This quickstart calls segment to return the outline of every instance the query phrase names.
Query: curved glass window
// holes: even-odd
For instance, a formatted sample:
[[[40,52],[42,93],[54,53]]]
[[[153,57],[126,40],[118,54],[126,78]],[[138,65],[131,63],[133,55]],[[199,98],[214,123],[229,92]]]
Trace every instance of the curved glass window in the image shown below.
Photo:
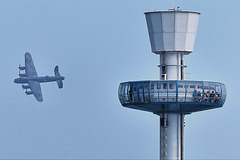
[[[122,105],[142,103],[163,103],[161,104],[168,103],[191,103],[198,104],[196,103],[209,104],[214,104],[223,105],[226,99],[227,93],[225,85],[219,82],[199,81],[182,81],[147,81],[125,82],[120,84],[118,93],[120,101]]]
[[[185,84],[186,92],[186,102],[193,102],[195,97],[194,96],[195,89],[194,82],[188,82]]]
[[[185,82],[178,82],[178,102],[185,102],[186,100],[186,90],[185,86],[187,86],[185,84],[187,83]]]
[[[226,86],[222,84],[221,83],[222,94],[221,99],[221,103],[224,104],[226,100],[227,94]]]
[[[176,102],[176,92],[177,94],[176,89],[176,82],[169,82],[168,87],[168,102]]]
[[[203,96],[203,102],[204,102],[208,103],[209,99],[209,82],[203,82],[204,87]]]
[[[214,103],[216,96],[216,88],[215,83],[209,83],[209,101],[210,103]]]
[[[143,83],[139,83],[139,102],[141,102],[139,103],[144,102],[144,95],[143,97],[144,92]]]
[[[221,88],[221,84],[217,83],[216,86],[216,92],[215,99],[215,103],[219,103],[221,98],[222,91]]]
[[[157,82],[151,82],[150,89],[150,93],[151,101],[154,102],[158,102],[159,100],[159,83]]]
[[[195,82],[194,98],[194,101],[198,102],[202,102],[203,98],[203,83],[201,82]]]
[[[125,104],[129,102],[129,89],[128,91],[129,86],[128,88],[129,84],[127,83],[120,85],[119,88],[119,98],[121,103],[124,104]]]
[[[145,82],[143,83],[144,85],[144,102],[148,103],[150,101],[149,88],[149,82]]]
[[[167,102],[168,100],[167,84],[167,83],[168,82],[159,82],[159,98],[160,96],[159,101],[162,102]]]

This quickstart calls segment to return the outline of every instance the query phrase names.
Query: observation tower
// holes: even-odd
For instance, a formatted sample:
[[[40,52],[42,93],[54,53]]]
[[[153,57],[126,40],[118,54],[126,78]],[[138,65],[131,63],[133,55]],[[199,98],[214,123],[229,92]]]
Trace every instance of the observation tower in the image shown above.
[[[186,80],[184,78],[184,56],[193,52],[193,51],[200,13],[191,11],[182,11],[179,9],[171,9],[167,11],[161,11],[147,12],[145,13],[148,29],[152,52],[160,56],[160,80],[148,81],[136,81],[122,82],[119,87],[118,94],[120,102],[124,107],[151,112],[160,116],[160,160],[184,160],[184,116],[191,113],[201,111],[218,108],[222,107],[226,99],[227,93],[225,85],[222,82]]]

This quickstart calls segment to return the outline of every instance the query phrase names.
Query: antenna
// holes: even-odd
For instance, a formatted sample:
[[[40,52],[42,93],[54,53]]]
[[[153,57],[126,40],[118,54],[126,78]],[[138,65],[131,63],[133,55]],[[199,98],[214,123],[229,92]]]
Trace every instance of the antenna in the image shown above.
[[[174,0],[169,0],[169,1],[172,5],[172,9],[176,8],[175,7],[175,3]]]

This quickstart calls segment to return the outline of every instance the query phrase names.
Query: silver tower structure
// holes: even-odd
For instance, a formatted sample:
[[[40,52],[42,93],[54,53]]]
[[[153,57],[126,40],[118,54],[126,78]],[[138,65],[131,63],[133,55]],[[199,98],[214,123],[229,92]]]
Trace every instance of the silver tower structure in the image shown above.
[[[160,80],[154,81],[138,81],[124,82],[120,84],[118,94],[121,104],[125,107],[152,112],[160,116],[160,160],[184,160],[184,116],[193,112],[201,111],[211,109],[222,107],[226,99],[226,88],[224,84],[219,82],[205,81],[200,81],[184,80],[184,56],[189,54],[193,51],[200,12],[182,11],[178,9],[172,9],[167,11],[147,12],[145,14],[148,27],[149,36],[151,44],[152,52],[160,56]]]
[[[193,51],[195,39],[196,34],[198,25],[198,20],[200,13],[196,12],[182,11],[174,11],[151,12],[145,13],[147,22],[150,39],[152,50],[152,52],[160,55],[160,80],[184,80],[184,55],[187,55]],[[184,113],[172,113],[164,112],[159,114],[160,116],[160,146],[161,150],[160,155],[161,159],[183,159],[183,141]],[[175,104],[169,104],[169,107],[174,107]]]

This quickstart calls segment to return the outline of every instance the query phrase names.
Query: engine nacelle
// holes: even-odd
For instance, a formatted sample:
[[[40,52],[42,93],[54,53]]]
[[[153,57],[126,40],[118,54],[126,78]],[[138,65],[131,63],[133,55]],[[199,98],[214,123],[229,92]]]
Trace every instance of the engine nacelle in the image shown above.
[[[25,70],[25,66],[19,66],[18,68],[21,70]]]
[[[28,91],[24,92],[28,95],[30,95],[34,93],[31,91]]]
[[[22,88],[25,89],[29,89],[31,87],[28,85],[22,85]]]
[[[22,77],[26,77],[28,76],[24,73],[19,73],[19,76]]]

